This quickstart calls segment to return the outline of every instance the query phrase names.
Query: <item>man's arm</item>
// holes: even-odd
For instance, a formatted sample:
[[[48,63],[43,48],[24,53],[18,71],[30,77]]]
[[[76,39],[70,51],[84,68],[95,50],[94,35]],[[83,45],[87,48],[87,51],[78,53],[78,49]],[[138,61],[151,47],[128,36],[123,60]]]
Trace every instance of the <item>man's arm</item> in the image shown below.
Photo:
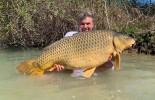
[[[66,37],[73,36],[73,35],[78,33],[78,31],[69,31],[71,32],[67,32],[64,37]]]

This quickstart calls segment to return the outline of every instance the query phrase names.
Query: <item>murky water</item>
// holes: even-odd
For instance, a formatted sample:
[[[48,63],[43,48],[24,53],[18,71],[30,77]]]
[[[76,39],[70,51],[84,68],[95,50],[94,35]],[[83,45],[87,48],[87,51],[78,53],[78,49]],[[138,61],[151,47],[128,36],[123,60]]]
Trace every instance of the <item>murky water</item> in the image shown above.
[[[113,71],[109,70],[103,71],[97,71],[98,76],[87,79],[75,79],[70,76],[71,72],[54,72],[41,76],[36,76],[32,77],[19,74],[16,70],[16,66],[21,62],[26,59],[34,57],[40,54],[42,50],[33,49],[29,50],[0,50],[0,100],[155,100],[155,56],[138,55],[134,54],[130,55],[122,55],[121,69],[118,71]]]

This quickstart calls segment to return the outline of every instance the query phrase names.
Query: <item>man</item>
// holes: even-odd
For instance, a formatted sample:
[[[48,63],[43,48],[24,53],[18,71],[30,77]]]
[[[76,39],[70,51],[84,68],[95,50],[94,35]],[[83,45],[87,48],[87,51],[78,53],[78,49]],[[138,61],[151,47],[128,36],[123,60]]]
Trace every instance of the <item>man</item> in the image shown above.
[[[93,30],[94,24],[93,18],[90,12],[84,12],[79,15],[77,20],[78,24],[78,30],[77,31],[73,31],[66,33],[65,37],[71,36],[78,33],[79,32],[85,32]],[[74,70],[72,74],[70,75],[73,77],[78,77],[82,76],[84,69],[80,69],[82,70]],[[57,71],[60,71],[64,69],[64,67],[60,65],[55,64]],[[103,66],[113,67],[113,65],[111,61],[110,61],[106,63],[107,64]],[[110,60],[113,58],[110,56],[109,59]]]

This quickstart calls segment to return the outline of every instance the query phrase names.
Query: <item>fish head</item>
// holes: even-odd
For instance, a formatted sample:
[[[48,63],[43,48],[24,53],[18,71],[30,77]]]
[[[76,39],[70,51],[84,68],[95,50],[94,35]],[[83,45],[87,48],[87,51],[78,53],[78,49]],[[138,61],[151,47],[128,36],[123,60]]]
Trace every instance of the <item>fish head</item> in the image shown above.
[[[135,40],[133,38],[126,35],[120,34],[115,34],[114,37],[114,42],[113,40],[114,46],[115,48],[121,52],[125,49],[132,47],[132,45],[136,44],[135,43]]]

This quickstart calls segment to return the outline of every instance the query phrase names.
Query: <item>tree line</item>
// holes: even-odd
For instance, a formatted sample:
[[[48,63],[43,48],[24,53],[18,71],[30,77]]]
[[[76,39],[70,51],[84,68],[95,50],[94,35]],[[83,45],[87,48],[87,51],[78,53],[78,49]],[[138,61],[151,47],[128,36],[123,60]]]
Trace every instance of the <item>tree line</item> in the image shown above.
[[[95,29],[108,29],[112,30],[126,34],[131,34],[136,38],[137,42],[139,40],[135,37],[143,38],[140,34],[152,32],[154,37],[155,25],[155,4],[151,0],[147,0],[147,2],[143,4],[137,0],[11,0],[1,0],[0,3],[0,46],[4,48],[9,47],[44,47],[60,39],[64,36],[66,32],[74,30],[77,28],[76,23],[76,18],[78,14],[84,11],[90,11],[93,15],[96,24]],[[142,39],[140,40],[146,40]]]

